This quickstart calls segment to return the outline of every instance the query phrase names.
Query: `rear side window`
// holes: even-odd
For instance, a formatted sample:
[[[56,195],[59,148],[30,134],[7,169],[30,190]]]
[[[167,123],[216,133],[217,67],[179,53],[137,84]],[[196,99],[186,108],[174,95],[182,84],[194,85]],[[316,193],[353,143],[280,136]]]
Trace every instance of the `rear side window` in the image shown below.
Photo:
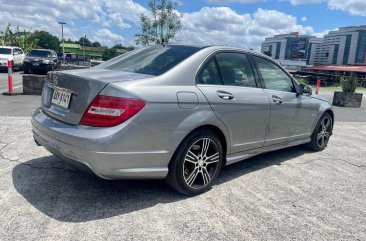
[[[167,46],[153,46],[141,49],[136,50],[117,57],[111,60],[99,65],[94,68],[99,69],[104,69],[122,71],[128,72],[145,74],[152,75],[160,75],[164,73],[178,64],[201,49],[197,47],[185,46],[169,45]]]
[[[220,53],[216,55],[216,58],[221,74],[224,85],[237,86],[252,87],[256,87],[255,79],[250,65],[246,55],[239,53]]]
[[[220,85],[221,83],[221,81],[219,73],[214,58],[211,58],[211,59],[202,69],[199,75],[198,79],[198,83],[201,84],[216,85]]]
[[[202,84],[221,85],[235,86],[252,87],[256,87],[256,83],[251,67],[245,54],[237,53],[219,53],[208,62],[202,69],[198,77],[198,83]]]
[[[281,91],[291,92],[295,92],[294,86],[292,81],[291,79],[283,70],[273,63],[260,57],[254,56],[253,57],[257,65],[259,71],[265,84],[267,89]]]

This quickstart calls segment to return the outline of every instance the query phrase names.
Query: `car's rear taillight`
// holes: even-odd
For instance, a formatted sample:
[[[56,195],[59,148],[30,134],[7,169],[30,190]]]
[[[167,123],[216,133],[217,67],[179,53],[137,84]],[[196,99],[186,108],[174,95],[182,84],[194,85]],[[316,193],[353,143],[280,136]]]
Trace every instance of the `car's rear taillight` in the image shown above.
[[[88,126],[101,127],[110,127],[115,126],[122,123],[130,118],[140,111],[145,105],[145,102],[139,99],[99,95],[94,99],[85,112],[80,122],[80,124]]]

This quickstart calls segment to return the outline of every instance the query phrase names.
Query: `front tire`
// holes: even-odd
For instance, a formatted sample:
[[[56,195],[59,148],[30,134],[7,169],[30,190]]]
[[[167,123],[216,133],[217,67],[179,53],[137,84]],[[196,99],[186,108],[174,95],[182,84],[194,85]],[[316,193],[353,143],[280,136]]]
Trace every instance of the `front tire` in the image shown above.
[[[314,151],[320,151],[324,150],[328,143],[331,135],[332,135],[333,124],[333,120],[329,113],[325,113],[320,119],[317,124],[311,137],[311,142],[307,144],[309,148]]]
[[[181,143],[173,157],[169,166],[169,172],[166,181],[172,188],[181,193],[191,196],[199,194],[209,190],[216,179],[221,169],[224,156],[223,149],[220,141],[216,134],[208,130],[199,130],[190,135]]]

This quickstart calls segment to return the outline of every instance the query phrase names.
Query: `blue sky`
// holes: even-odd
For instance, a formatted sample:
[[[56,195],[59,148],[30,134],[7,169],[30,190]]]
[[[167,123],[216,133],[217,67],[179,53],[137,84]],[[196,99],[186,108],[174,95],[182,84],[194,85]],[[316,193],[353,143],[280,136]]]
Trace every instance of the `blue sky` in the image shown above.
[[[320,37],[328,32],[341,26],[366,25],[366,0],[193,0],[189,1],[179,0],[178,10],[184,14],[182,30],[175,39],[175,42],[193,44],[221,44],[258,49],[264,38],[273,35],[297,31],[303,34],[312,34]],[[118,42],[127,45],[133,44],[134,34],[138,32],[139,17],[141,13],[149,14],[146,0],[85,0],[81,1],[67,0],[39,0],[35,1],[21,0],[14,0],[10,1],[0,0],[0,28],[4,29],[8,22],[14,27],[18,26],[22,29],[33,30],[46,30],[60,37],[60,28],[56,21],[63,21],[67,22],[65,29],[65,37],[75,40],[84,35],[94,41],[98,41],[105,45],[111,46]],[[21,11],[18,6],[22,6]]]

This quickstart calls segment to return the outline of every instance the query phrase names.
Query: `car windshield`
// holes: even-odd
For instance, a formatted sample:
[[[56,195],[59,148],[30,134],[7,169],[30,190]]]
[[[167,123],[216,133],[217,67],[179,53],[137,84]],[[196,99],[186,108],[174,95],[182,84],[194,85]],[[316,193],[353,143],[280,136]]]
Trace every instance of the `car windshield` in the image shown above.
[[[151,75],[161,75],[187,58],[198,51],[201,48],[186,46],[169,45],[167,46],[153,46],[135,50],[112,59],[111,60],[97,66],[94,68],[101,69],[116,70],[121,71],[146,74]]]
[[[42,50],[31,50],[28,55],[28,56],[33,57],[50,57],[51,55],[52,54],[48,51]]]
[[[11,49],[9,48],[0,48],[0,54],[9,55],[11,54]]]

